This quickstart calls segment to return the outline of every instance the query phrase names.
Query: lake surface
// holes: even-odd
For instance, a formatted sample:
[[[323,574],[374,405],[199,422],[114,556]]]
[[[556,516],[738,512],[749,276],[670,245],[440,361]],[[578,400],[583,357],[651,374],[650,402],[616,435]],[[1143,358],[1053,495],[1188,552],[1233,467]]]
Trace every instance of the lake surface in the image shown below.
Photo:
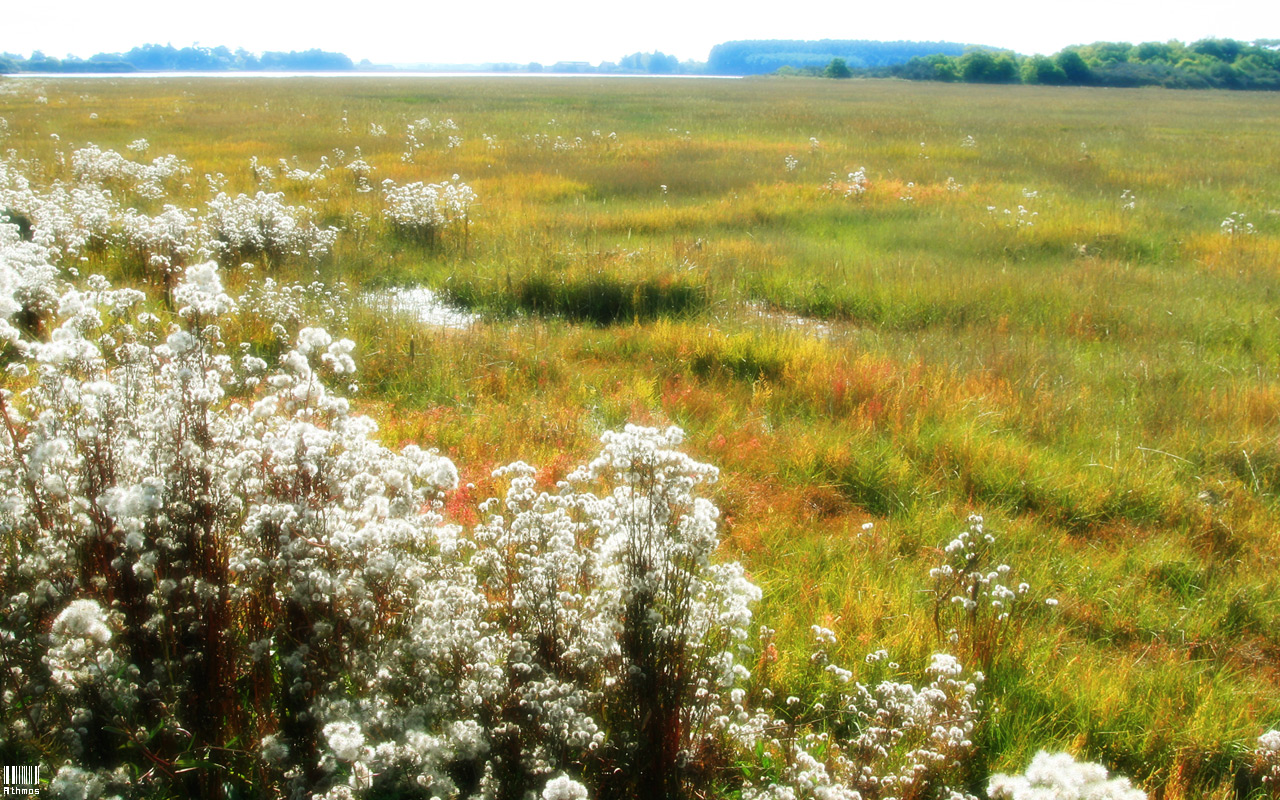
[[[13,73],[0,77],[24,80],[79,79],[145,79],[212,78],[240,79],[253,78],[321,78],[325,79],[342,78],[508,78],[526,79],[543,78],[562,78],[579,79],[600,78],[611,79],[740,80],[742,76],[667,74],[575,73],[488,72],[378,71],[293,72],[289,71],[175,71],[169,72],[83,73]]]

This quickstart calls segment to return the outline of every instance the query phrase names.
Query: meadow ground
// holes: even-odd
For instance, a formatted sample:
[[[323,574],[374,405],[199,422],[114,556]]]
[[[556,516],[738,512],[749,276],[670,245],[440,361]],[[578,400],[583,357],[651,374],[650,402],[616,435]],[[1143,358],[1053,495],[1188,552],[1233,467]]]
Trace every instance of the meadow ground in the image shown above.
[[[592,451],[600,432],[629,422],[683,426],[691,453],[723,471],[713,496],[723,512],[727,556],[742,560],[764,592],[760,621],[777,629],[784,680],[803,695],[810,623],[835,629],[846,657],[886,648],[907,672],[938,647],[928,569],[973,512],[997,535],[997,556],[1046,599],[994,659],[986,687],[994,714],[981,742],[993,769],[1019,770],[1039,747],[1066,748],[1132,776],[1162,797],[1229,796],[1259,734],[1280,724],[1280,351],[1280,94],[959,86],[893,82],[796,80],[314,79],[172,79],[3,81],[4,146],[35,165],[56,163],[55,150],[90,143],[121,151],[138,138],[191,164],[190,204],[209,197],[204,176],[222,173],[227,192],[279,189],[343,232],[318,269],[287,259],[255,265],[283,280],[345,282],[356,297],[392,287],[426,286],[481,316],[463,327],[432,326],[357,300],[348,331],[358,344],[362,406],[379,420],[385,443],[440,446],[472,484],[450,501],[459,516],[485,496],[493,466],[523,458],[552,480]],[[381,180],[438,182],[457,175],[480,197],[469,224],[429,242],[398,235],[381,214]],[[325,158],[333,168],[325,181],[290,180],[279,159],[310,172]],[[361,158],[370,168],[366,191],[348,164]],[[85,268],[122,271],[91,252]],[[274,176],[254,174],[252,156]]]

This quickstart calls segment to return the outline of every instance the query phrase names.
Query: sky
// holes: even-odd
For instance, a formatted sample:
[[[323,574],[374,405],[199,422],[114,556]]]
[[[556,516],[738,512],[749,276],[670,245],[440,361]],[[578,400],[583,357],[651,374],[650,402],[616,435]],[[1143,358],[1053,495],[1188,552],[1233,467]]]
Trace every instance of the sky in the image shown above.
[[[442,63],[614,61],[629,53],[659,50],[683,59],[705,60],[713,44],[738,39],[804,39],[941,40],[1006,48],[1025,54],[1056,52],[1064,46],[1099,41],[1190,41],[1210,37],[1280,39],[1280,3],[1275,0],[1040,0],[809,0],[799,3],[758,0],[647,0],[625,4],[603,0],[386,0],[287,2],[256,0],[184,3],[167,0],[51,0],[6,3],[0,32],[0,51],[28,55],[36,49],[54,57],[124,51],[144,43],[240,47],[251,51],[325,49],[380,63]]]

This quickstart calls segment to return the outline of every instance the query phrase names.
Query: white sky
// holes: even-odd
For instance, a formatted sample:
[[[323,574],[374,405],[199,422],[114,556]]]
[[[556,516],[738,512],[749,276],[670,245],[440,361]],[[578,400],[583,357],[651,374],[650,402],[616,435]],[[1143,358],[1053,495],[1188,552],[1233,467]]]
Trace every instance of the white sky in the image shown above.
[[[37,49],[55,57],[122,51],[144,43],[241,47],[252,51],[321,48],[380,63],[432,62],[438,63],[614,61],[631,52],[659,50],[686,59],[705,60],[713,44],[734,39],[784,38],[809,39],[944,40],[1009,48],[1024,53],[1053,53],[1065,45],[1098,41],[1194,40],[1212,36],[1242,39],[1280,38],[1280,3],[1275,0],[956,0],[809,0],[797,4],[767,0],[643,0],[625,5],[594,0],[314,0],[305,4],[275,0],[228,0],[185,3],[172,0],[17,0],[3,3],[0,50],[27,55]]]

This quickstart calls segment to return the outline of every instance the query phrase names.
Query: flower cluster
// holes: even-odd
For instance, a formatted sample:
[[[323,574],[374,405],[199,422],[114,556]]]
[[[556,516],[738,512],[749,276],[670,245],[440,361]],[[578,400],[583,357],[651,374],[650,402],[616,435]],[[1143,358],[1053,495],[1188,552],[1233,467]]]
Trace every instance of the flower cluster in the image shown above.
[[[988,214],[1001,226],[1015,231],[1034,226],[1038,212],[1034,212],[1022,204],[1017,204],[1016,211],[1006,207],[1001,214],[996,206],[987,206]]]
[[[177,206],[167,204],[158,216],[142,214],[131,208],[126,210],[119,220],[120,239],[124,246],[141,265],[145,274],[162,277],[166,287],[201,250],[203,245],[199,230],[192,215]]]
[[[845,197],[861,197],[866,193],[868,186],[868,182],[864,166],[854,172],[849,174],[845,192]]]
[[[269,328],[273,337],[278,343],[287,344],[302,328],[317,324],[327,329],[341,330],[346,327],[350,302],[349,293],[345,284],[341,283],[331,287],[321,282],[280,284],[269,276],[257,281],[251,282],[237,299],[242,321],[251,318]]]
[[[478,200],[475,192],[455,175],[451,181],[446,180],[438,184],[425,184],[421,182],[399,185],[389,179],[383,181],[384,214],[389,223],[402,234],[431,243],[437,242],[444,231],[450,228],[459,229],[464,237],[469,229],[469,212]]]
[[[867,192],[869,185],[865,169],[861,167],[854,172],[848,174],[847,179],[842,181],[836,173],[830,173],[829,178],[823,186],[823,191],[829,194],[852,198],[861,199]]]
[[[307,328],[250,407],[228,403],[226,389],[238,371],[229,356],[218,354],[218,319],[235,310],[212,263],[191,266],[173,294],[182,324],[166,332],[134,309],[142,294],[92,279],[88,291],[66,288],[58,302],[59,323],[45,340],[22,339],[19,349],[35,383],[20,396],[1,396],[0,470],[5,488],[0,527],[17,557],[0,566],[0,635],[6,642],[6,740],[33,743],[60,736],[71,754],[93,752],[94,780],[118,783],[116,751],[170,766],[149,778],[159,781],[185,753],[204,758],[232,741],[236,686],[252,679],[268,695],[302,684],[271,684],[303,674],[319,688],[355,634],[318,639],[323,622],[316,605],[359,630],[373,629],[387,561],[405,541],[377,535],[384,519],[408,515],[433,520],[429,501],[454,482],[451,464],[428,452],[389,454],[367,440],[371,426],[323,387],[316,370],[351,373],[350,343]],[[305,759],[311,742],[298,717],[314,717],[308,692],[280,703],[266,728],[288,731],[283,740]],[[256,672],[268,652],[289,668],[278,678]],[[360,482],[366,468],[406,478]],[[311,509],[323,509],[330,528],[321,529]],[[344,545],[361,548],[344,558]]]
[[[540,133],[522,135],[521,139],[539,151],[548,150],[554,153],[566,153],[579,151],[606,152],[614,149],[619,141],[616,131],[605,135],[600,129],[591,130],[588,136],[578,136],[570,137]],[[496,149],[497,140],[485,134],[485,138],[490,150]],[[554,119],[550,124],[555,124]]]
[[[314,170],[307,170],[298,163],[298,159],[295,155],[292,160],[279,159],[278,164],[279,175],[288,182],[297,185],[312,187],[322,183],[330,169],[330,165],[327,157],[322,156],[319,164]]]
[[[587,142],[581,137],[566,138],[558,135],[553,137],[547,134],[538,133],[522,137],[538,150],[549,150],[556,153],[564,153],[583,149]]]
[[[57,280],[59,271],[50,250],[23,238],[20,226],[0,219],[0,341],[18,342],[24,331],[29,334],[35,333],[44,319],[56,309],[58,300]]]
[[[418,152],[426,147],[424,139],[428,138],[433,140],[444,139],[446,150],[454,149],[463,145],[463,138],[457,133],[459,126],[451,117],[435,123],[427,118],[421,118],[407,125],[406,134],[406,149],[400,159],[406,163],[414,161]]]
[[[989,780],[988,793],[992,800],[1146,800],[1146,793],[1132,786],[1127,778],[1108,778],[1107,770],[1102,765],[1086,762],[1078,762],[1068,753],[1051,754],[1041,750],[1034,758],[1023,775],[996,774]]]
[[[345,165],[345,172],[355,181],[357,193],[370,193],[375,189],[369,180],[375,168],[361,156],[360,148],[356,147],[354,154],[354,159]],[[336,149],[335,154],[340,162],[345,158],[345,153]]]
[[[103,150],[91,144],[71,153],[71,166],[73,175],[77,181],[95,184],[114,183],[131,188],[139,196],[148,199],[158,199],[166,195],[166,182],[185,179],[191,172],[191,168],[174,155],[167,155],[156,158],[149,164],[134,162],[114,150]],[[129,149],[138,152],[145,152],[146,146],[135,147],[139,142],[134,142]],[[139,140],[145,145],[145,140]]]
[[[43,248],[53,261],[77,259],[89,249],[100,246],[109,240],[112,225],[120,205],[108,190],[88,182],[78,182],[68,185],[56,180],[44,192],[33,186],[24,174],[27,165],[0,157],[0,221],[18,225],[20,238],[33,242]]]
[[[586,787],[565,775],[561,775],[548,782],[541,795],[542,800],[587,800],[589,796]]]
[[[80,599],[72,602],[54,619],[50,634],[50,646],[45,659],[53,682],[60,690],[71,691],[94,682],[97,677],[114,673],[114,653],[108,646],[113,634],[109,627],[105,611],[95,599]]]
[[[790,736],[762,737],[755,747],[766,754],[762,766],[781,765],[781,770],[768,770],[764,780],[749,780],[742,795],[749,800],[828,800],[885,800],[903,798],[975,799],[965,790],[975,746],[973,738],[983,710],[978,694],[983,678],[980,673],[967,676],[959,661],[944,653],[935,654],[925,673],[929,681],[920,687],[890,679],[867,685],[853,680],[854,672],[832,663],[828,650],[837,642],[833,631],[814,625],[816,650],[810,660],[827,685],[806,708],[796,697],[787,698],[793,722],[785,727],[769,721],[763,727],[793,731]],[[865,659],[872,667],[888,660],[887,652],[878,651]]]
[[[208,202],[206,215],[201,220],[206,238],[213,253],[223,258],[237,261],[257,255],[280,258],[290,255],[319,259],[330,251],[338,235],[335,228],[319,228],[311,219],[311,212],[304,207],[285,204],[283,192],[270,193],[259,191],[252,197],[242,194],[233,197],[221,192]]]
[[[1002,563],[991,567],[991,550],[996,538],[985,529],[982,517],[971,514],[968,527],[949,542],[943,550],[943,562],[930,570],[929,575],[933,585],[934,605],[933,617],[936,630],[952,646],[957,647],[989,672],[995,659],[1022,621],[1031,599],[1030,586],[1024,582],[1013,584],[1011,566]],[[1048,599],[1047,604],[1056,606],[1056,600]]]
[[[1226,216],[1219,227],[1222,233],[1231,238],[1256,234],[1256,229],[1253,223],[1247,222],[1243,212],[1232,212]]]
[[[170,292],[184,268],[198,260],[217,257],[231,264],[246,256],[265,255],[274,259],[292,256],[319,259],[330,251],[336,239],[337,229],[316,227],[307,208],[285,204],[281,193],[231,197],[219,191],[203,212],[166,203],[159,213],[149,214],[132,207],[123,208],[106,184],[134,183],[133,191],[151,201],[165,198],[167,181],[183,178],[191,171],[174,156],[157,157],[149,166],[133,162],[114,152],[91,146],[73,151],[71,168],[76,180],[71,185],[55,180],[42,189],[33,185],[25,176],[27,164],[0,158],[0,204],[5,222],[17,226],[18,237],[42,249],[42,258],[60,266],[74,267],[87,252],[117,247],[121,260]],[[281,160],[282,175],[312,186],[328,169],[325,163],[312,173]],[[138,153],[150,145],[141,139],[129,148]],[[215,189],[224,181],[221,176],[208,176]]]
[[[1263,784],[1267,786],[1273,796],[1280,795],[1280,730],[1273,729],[1266,732],[1259,737],[1255,751],[1255,755]]]

